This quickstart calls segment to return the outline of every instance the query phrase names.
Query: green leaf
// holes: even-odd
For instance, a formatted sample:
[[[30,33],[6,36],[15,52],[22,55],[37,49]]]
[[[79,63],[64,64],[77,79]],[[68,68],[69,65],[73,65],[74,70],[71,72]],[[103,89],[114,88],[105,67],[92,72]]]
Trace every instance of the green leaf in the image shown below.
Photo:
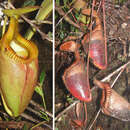
[[[20,15],[34,11],[40,8],[39,6],[29,6],[27,7],[15,9],[7,9],[3,10],[3,13],[7,15],[8,16],[12,17],[13,16],[20,16]]]
[[[42,97],[43,103],[44,108],[46,109],[46,105],[45,101],[44,96],[43,88],[42,88],[45,77],[45,71],[42,71],[40,77],[40,85],[35,87],[35,91]]]
[[[23,130],[28,130],[28,128],[26,124],[25,125],[24,123]]]
[[[53,8],[53,1],[51,0],[44,0],[41,5],[41,7],[35,19],[39,21],[43,20],[49,15]]]
[[[55,2],[58,7],[60,4],[60,0],[56,0]]]
[[[41,111],[40,110],[41,116],[39,116],[47,121],[49,121],[50,120],[48,116],[45,112]]]
[[[36,85],[35,90],[41,97],[45,96],[43,94],[42,87],[38,86],[37,87]]]
[[[36,2],[35,0],[26,0],[23,5],[23,7],[29,6],[33,6],[37,3]]]
[[[40,78],[40,85],[42,86],[45,79],[45,74],[46,76],[44,69],[41,73]]]
[[[48,33],[48,37],[52,39],[53,37],[53,33],[49,31]]]
[[[41,7],[37,14],[35,18],[35,20],[40,21],[42,21],[46,19],[47,17],[47,15],[48,17],[51,12],[53,8],[53,1],[51,0],[44,0],[41,5]],[[26,35],[25,33],[25,38],[28,40],[30,40],[34,34],[36,30],[34,32],[34,28],[33,30],[29,28],[27,31]]]

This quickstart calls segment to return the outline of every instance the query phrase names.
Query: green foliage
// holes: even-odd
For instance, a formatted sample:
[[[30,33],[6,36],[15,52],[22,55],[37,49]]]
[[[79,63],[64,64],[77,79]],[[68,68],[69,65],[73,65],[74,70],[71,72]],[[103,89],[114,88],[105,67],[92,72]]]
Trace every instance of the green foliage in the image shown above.
[[[35,91],[42,97],[43,102],[43,106],[46,110],[46,106],[44,96],[43,88],[42,88],[45,77],[45,71],[44,69],[41,73],[40,77],[40,81],[39,85],[35,87]]]
[[[69,102],[69,104],[73,103],[74,102],[72,98],[72,97],[67,96],[67,102]]]
[[[41,87],[40,86],[36,86],[35,90],[42,98],[43,96],[43,92]]]
[[[53,1],[51,0],[44,0],[41,5],[41,7],[37,14],[35,18],[36,21],[42,21],[46,19],[52,11],[53,7]],[[26,33],[25,36],[26,39],[29,40],[31,39],[34,34],[36,30],[33,28],[34,29],[30,28],[29,28]]]
[[[60,6],[60,0],[56,0],[55,2],[57,6]]]
[[[13,16],[19,16],[23,14],[31,12],[36,10],[39,9],[39,6],[27,6],[29,7],[25,7],[16,9],[4,9],[3,12],[5,14],[8,16],[12,17]]]
[[[129,0],[115,0],[115,4],[122,5]]]
[[[37,3],[36,2],[35,0],[26,0],[23,5],[23,7],[29,6],[33,6]]]
[[[64,0],[63,2],[66,7],[67,5],[68,0]]]
[[[53,39],[53,33],[49,31],[48,33],[48,37],[51,39]]]
[[[40,85],[42,86],[45,79],[45,74],[46,76],[44,69],[41,73],[40,78]]]
[[[60,34],[60,39],[64,39],[65,36],[64,33],[65,35],[64,31],[61,31]]]
[[[35,91],[40,95],[43,101],[43,106],[46,111],[46,105],[44,96],[43,87],[42,88],[45,78],[46,74],[44,69],[41,73],[40,77],[39,81],[40,79],[39,85],[35,87]],[[44,120],[49,121],[49,117],[48,116],[45,112],[41,112],[41,118],[46,119]]]
[[[41,5],[42,9],[41,7],[35,19],[39,21],[44,20],[46,17],[47,19],[47,17],[50,13],[52,11],[53,5],[53,1],[51,0],[44,0]]]
[[[23,129],[24,130],[29,130],[26,124],[24,124]]]
[[[70,32],[75,33],[80,31],[80,30],[69,23],[65,20],[64,21],[64,17],[63,19],[61,18],[65,16],[60,16],[56,11],[55,17],[55,21],[57,22],[62,19],[62,20],[58,25],[56,28],[57,32],[56,30],[56,35],[55,35],[57,39],[61,41],[66,38],[66,37],[70,35]],[[68,12],[71,8],[71,5],[76,1],[74,0],[71,1],[67,0],[63,1],[59,0],[56,0],[56,5],[61,7],[65,14],[67,14],[67,18],[68,17],[74,22],[78,24],[80,15],[80,12],[73,9],[72,13],[68,13]]]
[[[41,111],[39,112],[41,112],[41,116],[40,117],[49,122],[49,120],[50,120],[48,116],[45,112]]]

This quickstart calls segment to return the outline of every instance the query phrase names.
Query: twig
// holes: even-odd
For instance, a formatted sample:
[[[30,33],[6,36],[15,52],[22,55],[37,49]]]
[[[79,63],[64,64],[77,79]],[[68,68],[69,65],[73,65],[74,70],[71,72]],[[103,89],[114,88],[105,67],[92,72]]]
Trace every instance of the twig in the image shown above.
[[[53,40],[51,39],[44,33],[34,24],[33,23],[32,21],[27,18],[23,15],[21,15],[22,18],[33,27],[37,30],[38,33],[39,31],[39,35],[40,34],[42,39],[45,40],[46,39],[51,42],[53,42]],[[9,2],[8,2],[10,7],[13,9],[15,9],[15,7]]]
[[[42,39],[45,40],[45,39],[53,43],[53,39],[51,39],[44,33],[34,24],[30,21],[32,20],[30,20],[23,15],[21,15],[22,18],[33,27],[37,30],[38,33],[39,31],[39,35],[40,34]]]
[[[37,120],[32,117],[31,116],[24,113],[23,114],[22,112],[21,117],[24,117],[26,119],[36,123],[37,123],[41,122]]]
[[[14,121],[0,121],[0,128],[4,129],[8,128],[15,129],[22,129],[23,128],[25,124],[29,127],[33,126],[32,125],[32,124],[26,121],[22,121],[18,122]],[[39,130],[43,130],[43,128],[41,127],[37,127]]]
[[[80,29],[80,26],[71,20],[71,19],[66,15],[71,12],[73,8],[69,10],[67,14],[65,14],[64,12],[60,7],[56,6],[55,8],[58,13],[62,16],[63,16],[60,21],[56,24],[56,28],[57,27],[59,23],[63,20],[63,18],[69,23],[74,26]]]
[[[41,122],[28,115],[24,113],[22,113],[21,116],[28,120],[32,120],[31,121],[36,123],[40,123]],[[45,123],[43,125],[48,127],[48,128],[52,129],[51,126]]]
[[[97,113],[93,121],[88,129],[91,130],[91,129],[93,126],[99,115],[101,111],[101,108],[100,108]]]
[[[102,1],[100,1],[97,11],[98,13],[101,6],[102,2]]]
[[[44,125],[45,123],[45,121],[43,121],[35,125],[31,128],[29,129],[32,130],[33,130],[41,125]],[[52,130],[52,126],[51,128],[50,126],[46,124],[51,130]]]
[[[53,24],[52,21],[45,20],[43,21],[31,20],[31,22],[37,24],[35,25],[46,24],[51,24],[52,25]]]
[[[106,20],[105,9],[105,0],[101,0],[103,1],[102,5],[103,11],[103,18],[104,32],[104,36],[105,50],[105,62],[107,65],[107,45],[106,32],[106,22],[105,18]]]
[[[127,63],[118,68],[107,76],[100,81],[104,82],[107,81],[109,79],[114,75],[120,71],[128,65],[130,64],[130,61],[127,62]],[[72,104],[66,108],[55,117],[55,121],[69,110],[75,105],[75,104],[81,102],[78,100],[76,101]],[[95,91],[96,86],[94,86],[91,90],[91,93],[94,89]]]
[[[93,13],[95,2],[95,0],[93,0],[92,5],[92,9],[91,20],[90,33],[90,40],[92,36],[92,25]],[[89,54],[88,56],[87,64],[87,68],[89,71],[89,66],[88,68],[89,62]],[[89,44],[89,51],[90,49],[90,42]],[[89,53],[89,52],[88,51],[88,53]],[[95,119],[96,121],[96,118]]]
[[[53,115],[51,113],[44,109],[38,104],[32,100],[29,102],[35,107],[40,110],[44,112],[49,116],[52,118],[53,118]]]
[[[127,56],[127,45],[126,41],[122,39],[119,37],[119,39],[123,45],[123,53],[126,58]]]
[[[31,112],[40,117],[41,115],[39,112],[29,107],[27,107],[27,110]]]
[[[63,17],[59,20],[55,27],[57,27],[62,20],[66,17],[69,17],[67,16],[73,9],[72,7]],[[61,11],[61,10],[64,11],[60,8],[58,8],[57,11]],[[60,13],[61,13],[62,12],[60,12]],[[72,22],[72,21],[71,20],[71,22]]]
[[[121,70],[113,82],[111,86],[112,89],[114,85],[122,73],[126,67],[126,66],[125,64],[124,68],[121,69]]]
[[[55,117],[55,121],[64,114],[70,109],[78,103],[81,101],[79,100],[76,101],[70,105],[61,112]]]
[[[22,117],[35,123],[39,123],[41,122],[28,115],[24,113],[22,113],[21,116]],[[49,125],[45,123],[43,125],[51,129],[53,128]]]
[[[89,64],[90,58],[89,60],[90,57],[89,55],[90,51],[89,53],[90,49],[90,40],[92,36],[92,25],[93,19],[92,21],[93,17],[93,13],[95,2],[95,0],[93,0],[91,14],[91,21],[90,30],[89,43],[88,55],[87,60],[87,77],[89,77]],[[89,84],[89,79],[87,78],[88,81],[87,81]]]
[[[25,125],[23,124],[26,124],[30,126],[28,127],[32,127],[32,124],[32,123],[29,123],[25,121],[16,122],[14,121],[7,121],[9,122],[5,121],[0,121],[0,128],[15,128],[19,129]],[[21,116],[22,117],[34,123],[40,123],[41,125],[41,122],[28,115],[24,113],[22,113]],[[8,118],[8,117],[7,113],[3,112],[0,111],[0,114],[1,112],[3,116],[7,118]],[[42,124],[50,129],[51,129],[53,128],[49,125],[45,123],[43,124],[42,122]],[[44,128],[40,129],[40,128],[42,127],[36,127],[39,128],[39,130],[42,130]]]
[[[25,121],[21,121],[16,123],[13,121],[5,122],[7,121],[0,121],[0,128],[14,128],[21,129],[19,127],[20,123],[22,126],[21,127],[23,127],[23,125],[27,122]],[[40,124],[38,123],[42,124],[50,129],[51,129],[53,128],[49,125],[45,123],[44,124],[40,122],[40,121],[35,119],[29,115],[25,113],[22,113],[21,116],[22,117],[32,122],[36,123]],[[42,109],[43,108],[38,106],[41,106],[33,101],[29,101],[35,106],[37,106],[35,107],[41,110],[42,111],[46,111]],[[4,117],[8,118],[10,117],[6,114],[8,113],[6,113],[2,111],[2,113],[0,110],[0,112]],[[31,111],[37,115],[39,115],[38,112],[37,112],[34,110],[30,108],[26,108]],[[48,112],[46,113],[51,117],[52,114]],[[28,125],[31,127],[32,127],[32,125]],[[39,130],[41,130],[40,128]]]
[[[108,80],[114,75],[117,73],[126,66],[130,64],[130,61],[128,61],[128,62],[117,69],[113,72],[111,73],[100,81],[104,82]]]

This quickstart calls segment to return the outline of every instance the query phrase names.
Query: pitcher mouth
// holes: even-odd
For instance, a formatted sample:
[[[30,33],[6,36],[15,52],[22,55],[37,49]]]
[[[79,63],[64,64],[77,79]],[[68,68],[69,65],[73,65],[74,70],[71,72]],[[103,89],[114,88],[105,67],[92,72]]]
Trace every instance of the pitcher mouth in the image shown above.
[[[11,49],[16,53],[16,55],[24,59],[27,59],[29,57],[29,53],[26,47],[22,46],[20,42],[19,42],[14,39],[14,40],[11,41],[10,44]]]
[[[32,42],[23,38],[19,33],[18,30],[18,20],[16,18],[12,17],[11,18],[8,30],[1,40],[1,51],[3,51],[3,53],[11,59],[18,63],[22,63],[23,64],[28,63],[33,60],[37,58],[38,56],[38,49],[36,45]]]

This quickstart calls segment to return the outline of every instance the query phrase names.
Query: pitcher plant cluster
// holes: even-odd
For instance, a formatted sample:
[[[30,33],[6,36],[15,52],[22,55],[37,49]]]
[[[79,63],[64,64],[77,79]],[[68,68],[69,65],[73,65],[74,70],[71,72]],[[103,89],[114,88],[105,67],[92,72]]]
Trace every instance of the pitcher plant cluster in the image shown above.
[[[65,86],[72,95],[76,98],[82,102],[75,107],[77,108],[75,111],[77,119],[73,118],[72,117],[71,124],[75,129],[77,128],[81,129],[86,128],[87,120],[87,109],[85,104],[85,106],[82,104],[87,103],[92,101],[92,96],[90,88],[89,77],[89,62],[93,63],[96,68],[103,70],[107,69],[108,64],[107,61],[107,45],[105,37],[105,32],[101,20],[100,16],[98,12],[94,7],[95,6],[90,7],[86,7],[86,2],[82,0],[77,0],[72,4],[72,8],[74,13],[73,15],[77,13],[75,12],[79,12],[78,20],[77,18],[76,20],[76,16],[72,16],[77,23],[77,25],[74,24],[69,18],[70,17],[66,17],[66,21],[78,28],[80,27],[80,30],[83,31],[83,35],[80,38],[75,36],[69,36],[65,40],[65,42],[61,43],[60,47],[60,51],[67,52],[73,52],[75,57],[75,61],[67,68],[66,68],[62,77]],[[97,77],[93,79],[90,79],[94,81],[93,83],[97,86],[102,89],[102,98],[100,102],[102,112],[107,115],[118,119],[124,121],[130,121],[130,103],[111,88],[110,84],[106,82],[102,82],[96,79],[99,77]],[[83,114],[84,109],[85,111],[85,117],[84,115],[80,116],[81,112]],[[87,57],[87,62],[84,56],[85,54]],[[87,20],[86,17],[87,17],[91,18]],[[87,31],[86,32],[83,30],[87,29]],[[81,54],[84,53],[84,55]],[[94,5],[95,3],[92,4]]]
[[[37,46],[31,39],[36,32],[38,32],[42,38],[49,41],[53,41],[54,46],[56,41],[52,40],[54,36],[49,37],[39,30],[35,24],[31,23],[31,26],[26,33],[25,36],[20,35],[19,27],[20,29],[19,22],[21,18],[25,18],[24,15],[34,11],[38,11],[38,12],[34,19],[37,23],[43,21],[50,24],[50,21],[45,21],[47,17],[52,13],[53,7],[53,0],[44,0],[40,6],[29,6],[21,8],[13,9],[4,9],[3,11],[4,15],[9,18],[9,23],[8,27],[4,24],[5,29],[0,41],[0,94],[2,99],[2,103],[5,109],[9,116],[15,118],[21,115],[25,110],[28,106],[35,90],[41,96],[43,103],[42,107],[46,110],[47,109],[42,86],[45,78],[45,70],[39,75],[39,65],[38,61],[39,51]],[[79,115],[77,113],[77,119],[72,119],[72,122],[70,124],[75,126],[75,128],[85,128],[87,123],[87,108],[85,104],[92,101],[92,95],[91,90],[89,68],[90,70],[90,61],[94,66],[94,67],[100,70],[106,70],[108,66],[107,59],[108,56],[105,29],[102,23],[101,16],[98,12],[93,6],[87,7],[87,1],[81,0],[75,0],[71,3],[74,11],[78,12],[79,16],[72,16],[78,24],[76,24],[72,21],[67,18],[62,11],[60,12],[65,20],[69,23],[71,23],[79,29],[84,34],[79,38],[70,36],[66,38],[70,40],[63,39],[59,44],[58,51],[63,53],[66,52],[74,54],[74,62],[70,66],[63,70],[64,74],[60,76],[65,87],[76,99],[80,101],[79,107],[79,111],[85,110],[85,114],[84,119],[80,119]],[[98,80],[98,76],[97,78],[91,79],[95,85],[99,87],[102,91],[102,97],[100,103],[101,111],[105,114],[112,117],[116,118],[122,121],[130,121],[130,103],[116,92],[116,91],[112,89],[110,83],[106,82],[102,82]],[[55,116],[50,119],[45,112],[45,120],[49,122],[55,120]],[[60,1],[56,0],[56,10],[60,11],[59,2]],[[55,88],[54,81],[52,82],[53,87],[52,92]],[[55,99],[55,93],[52,97],[52,99]],[[52,106],[55,107],[54,101]],[[38,83],[38,79],[40,79],[40,83]],[[52,70],[55,69],[53,65]],[[58,75],[53,74],[54,77]],[[55,115],[55,111],[52,112]],[[55,56],[55,51],[53,53]],[[62,2],[65,4],[65,1]],[[55,62],[55,59],[52,60]]]

